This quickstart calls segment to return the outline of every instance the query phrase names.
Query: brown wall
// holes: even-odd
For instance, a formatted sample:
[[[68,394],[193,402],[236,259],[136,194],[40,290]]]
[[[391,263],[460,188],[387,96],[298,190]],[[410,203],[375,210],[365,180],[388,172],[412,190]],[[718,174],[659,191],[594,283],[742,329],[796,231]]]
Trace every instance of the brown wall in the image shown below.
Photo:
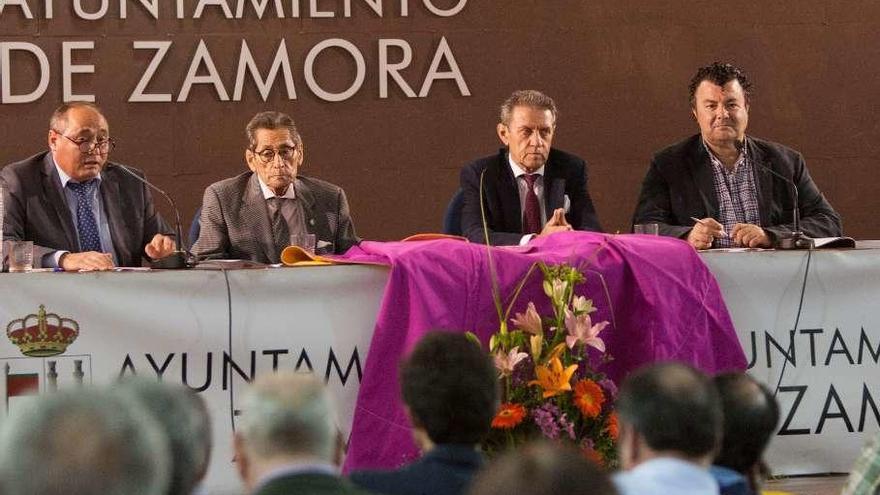
[[[251,9],[243,20],[225,20],[216,7],[208,7],[202,19],[192,19],[194,0],[187,0],[187,19],[177,20],[166,0],[159,21],[148,17],[136,1],[129,1],[129,19],[119,20],[119,0],[111,0],[108,17],[97,22],[74,19],[67,2],[56,2],[54,20],[23,20],[19,7],[8,7],[0,16],[0,42],[25,41],[45,50],[52,70],[48,92],[33,104],[0,104],[0,164],[21,159],[45,148],[46,119],[61,99],[61,41],[95,40],[95,51],[76,52],[75,63],[95,63],[96,73],[73,76],[77,92],[94,92],[120,145],[113,158],[146,170],[149,177],[176,197],[188,222],[207,184],[243,171],[243,127],[251,115],[262,109],[279,109],[295,115],[307,144],[305,172],[341,185],[348,193],[359,234],[370,239],[395,239],[419,231],[439,231],[446,202],[458,185],[458,170],[466,161],[495,151],[499,144],[494,131],[498,104],[515,88],[539,88],[555,98],[561,113],[555,145],[583,156],[590,165],[590,186],[602,222],[609,231],[626,230],[642,176],[654,151],[697,131],[686,101],[686,84],[697,66],[717,59],[733,61],[749,70],[756,87],[749,127],[751,134],[786,144],[803,152],[815,181],[844,218],[846,233],[859,238],[880,238],[880,228],[872,218],[880,211],[874,169],[880,155],[880,123],[876,112],[880,83],[880,2],[869,0],[748,0],[727,5],[707,1],[537,0],[470,0],[460,14],[445,19],[428,13],[420,0],[409,0],[410,16],[399,17],[400,0],[385,0],[382,19],[367,7],[367,0],[353,0],[352,18],[257,19]],[[245,39],[265,72],[281,37],[287,41],[298,99],[289,101],[279,79],[265,103],[252,82],[246,85],[242,102],[221,102],[211,87],[196,84],[185,103],[127,103],[153,52],[132,50],[133,40],[170,40],[175,42],[149,88],[154,92],[178,93],[199,39],[204,39],[231,95],[241,39]],[[320,100],[306,87],[302,66],[307,51],[322,39],[344,37],[356,45],[366,58],[366,82],[355,96],[338,104]],[[427,98],[408,98],[392,85],[391,98],[379,99],[378,39],[402,38],[413,46],[413,64],[402,73],[417,92],[440,38],[445,36],[472,94],[463,97],[453,81],[437,81]],[[334,50],[321,57],[315,74],[327,89],[342,90],[355,72],[349,58]],[[29,56],[13,55],[13,91],[21,93],[35,85],[36,69]],[[342,1],[319,0],[320,8],[342,12]],[[451,8],[458,0],[433,0],[436,7]],[[34,14],[42,18],[42,2],[30,1]],[[82,2],[90,9],[101,2]]]

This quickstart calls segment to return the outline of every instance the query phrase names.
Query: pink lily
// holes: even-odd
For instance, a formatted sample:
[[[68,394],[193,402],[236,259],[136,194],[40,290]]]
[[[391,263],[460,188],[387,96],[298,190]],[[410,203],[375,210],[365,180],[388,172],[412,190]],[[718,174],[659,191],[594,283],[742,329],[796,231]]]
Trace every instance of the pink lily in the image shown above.
[[[515,328],[534,335],[543,335],[543,328],[540,314],[537,311],[533,302],[530,302],[525,313],[518,313],[511,320]]]
[[[495,366],[500,372],[499,377],[509,376],[512,374],[513,370],[517,364],[528,356],[528,354],[524,352],[519,352],[519,347],[517,346],[510,350],[508,354],[506,354],[502,351],[497,352],[494,356],[494,362]]]
[[[597,336],[609,323],[606,321],[593,325],[590,316],[586,313],[576,316],[570,310],[566,308],[565,313],[565,325],[569,335],[566,336],[566,343],[569,348],[573,348],[578,342],[591,346],[605,353],[605,346],[604,341]]]

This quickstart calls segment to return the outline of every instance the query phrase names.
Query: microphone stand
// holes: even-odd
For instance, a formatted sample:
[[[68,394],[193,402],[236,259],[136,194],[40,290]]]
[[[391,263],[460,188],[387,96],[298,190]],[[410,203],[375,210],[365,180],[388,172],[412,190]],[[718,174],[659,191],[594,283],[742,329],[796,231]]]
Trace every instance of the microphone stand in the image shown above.
[[[790,185],[794,194],[793,221],[793,231],[786,236],[779,239],[776,248],[782,250],[813,249],[815,245],[813,239],[805,235],[800,228],[800,218],[798,189],[794,181],[774,170],[769,166],[763,163],[754,162],[759,166],[761,170],[770,174],[784,181]],[[745,145],[745,142],[736,141],[735,145],[741,152]]]
[[[192,266],[189,262],[191,256],[183,247],[185,241],[183,236],[179,210],[171,197],[164,191],[137,174],[126,166],[116,163],[119,168],[145,185],[161,194],[171,205],[175,215],[176,250],[167,256],[156,260],[151,260],[150,264],[151,268],[158,269],[186,269]]]

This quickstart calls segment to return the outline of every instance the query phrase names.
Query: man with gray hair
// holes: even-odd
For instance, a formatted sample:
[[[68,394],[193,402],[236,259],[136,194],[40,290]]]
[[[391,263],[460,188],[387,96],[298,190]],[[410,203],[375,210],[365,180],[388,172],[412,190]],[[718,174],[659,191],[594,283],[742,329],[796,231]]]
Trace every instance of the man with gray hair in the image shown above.
[[[171,457],[171,478],[167,495],[190,495],[207,473],[212,443],[210,416],[203,399],[187,386],[162,382],[144,378],[135,378],[121,383],[118,390],[121,395],[137,400],[140,406],[157,420],[168,438]]]
[[[460,175],[463,203],[461,215],[461,227],[463,235],[473,242],[488,243],[492,245],[524,245],[535,237],[571,230],[602,231],[588,190],[586,162],[579,157],[551,147],[556,128],[558,113],[554,100],[542,93],[534,90],[521,90],[513,93],[501,106],[500,121],[496,127],[498,137],[505,146],[496,154],[479,159],[465,166]]]
[[[338,468],[332,463],[336,457],[338,431],[335,424],[335,414],[323,383],[312,375],[287,372],[260,376],[246,392],[242,404],[242,417],[238,420],[234,441],[236,465],[248,493],[255,495],[281,495],[299,493],[315,495],[366,495],[338,475]]]
[[[350,215],[346,195],[340,187],[318,179],[297,174],[304,161],[303,140],[292,118],[285,113],[270,111],[256,114],[246,126],[248,145],[243,155],[250,171],[209,185],[204,194],[200,219],[200,233],[192,252],[201,257],[242,259],[263,263],[279,263],[281,250],[295,241],[301,247],[319,254],[343,253],[358,241]]]
[[[170,467],[167,441],[155,419],[141,408],[140,404],[107,391],[92,389],[80,389],[36,397],[15,407],[0,429],[0,477],[3,495],[164,495],[168,487]]]

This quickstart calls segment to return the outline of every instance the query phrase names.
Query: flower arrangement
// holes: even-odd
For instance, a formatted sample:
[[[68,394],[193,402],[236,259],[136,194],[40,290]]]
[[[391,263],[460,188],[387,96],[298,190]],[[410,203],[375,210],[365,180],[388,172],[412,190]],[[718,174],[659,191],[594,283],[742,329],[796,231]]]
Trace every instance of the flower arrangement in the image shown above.
[[[538,266],[543,273],[543,289],[551,304],[552,314],[543,317],[537,310],[534,302],[529,302],[526,311],[510,319],[512,330],[508,326],[509,311],[503,316],[499,304],[500,330],[491,337],[489,347],[502,384],[502,403],[492,422],[490,433],[483,445],[490,454],[522,443],[538,435],[554,440],[572,442],[581,448],[587,457],[609,468],[616,467],[617,418],[612,409],[616,388],[613,382],[596,370],[598,365],[611,359],[599,335],[609,322],[593,323],[590,314],[596,311],[591,300],[575,294],[575,287],[586,279],[578,269],[563,264],[550,266],[539,262]]]

